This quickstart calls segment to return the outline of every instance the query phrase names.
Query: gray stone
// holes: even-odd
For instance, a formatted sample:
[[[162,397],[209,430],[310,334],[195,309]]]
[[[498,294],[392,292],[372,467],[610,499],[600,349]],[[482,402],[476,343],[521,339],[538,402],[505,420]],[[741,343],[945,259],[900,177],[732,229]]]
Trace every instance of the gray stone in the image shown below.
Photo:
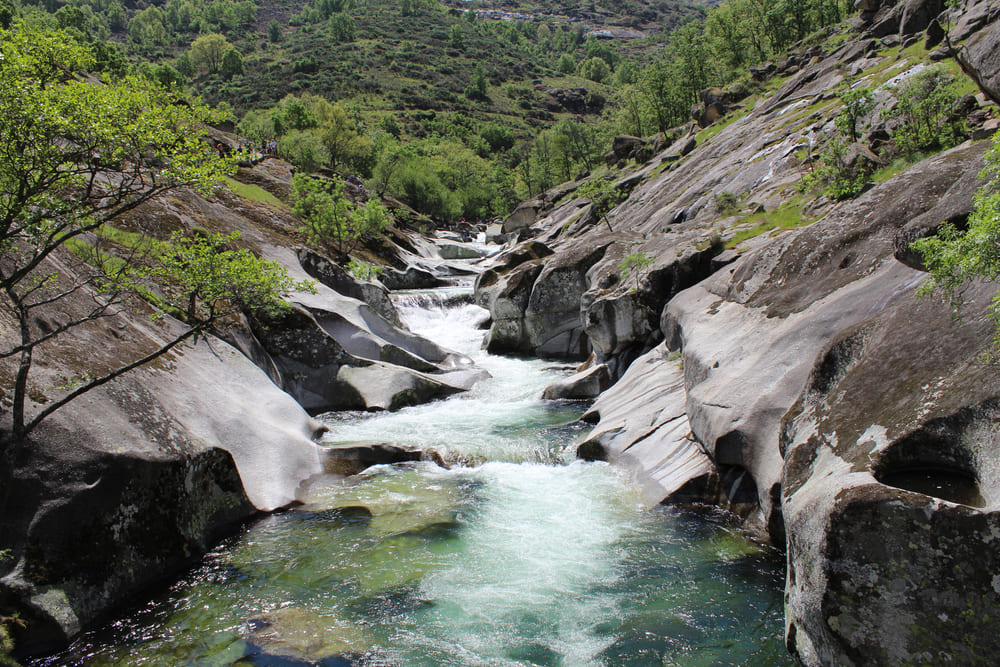
[[[674,494],[693,481],[714,474],[715,466],[698,444],[691,437],[685,409],[685,391],[679,355],[671,355],[664,346],[659,346],[634,362],[620,380],[597,400],[585,417],[589,421],[598,421],[594,429],[579,447],[580,452],[590,458],[603,458],[623,466],[632,471],[643,490],[643,499],[652,504],[669,501]]]
[[[357,367],[342,364],[337,372],[336,381],[347,393],[357,396],[360,400],[360,405],[352,406],[367,410],[397,410],[404,407],[423,403],[471,388],[475,378],[464,374],[458,374],[454,377],[461,384],[452,384],[448,382],[448,375],[440,375],[434,376],[407,368],[376,363],[367,366]],[[480,372],[477,377],[484,377]]]
[[[788,536],[789,567],[786,594],[786,624],[789,649],[805,664],[909,664],[940,661],[958,664],[977,664],[1000,648],[994,621],[1000,599],[996,576],[1000,563],[994,544],[1000,531],[1000,433],[1000,378],[994,365],[980,360],[994,333],[989,318],[984,316],[996,285],[973,285],[966,293],[966,317],[957,323],[941,299],[916,299],[912,293],[835,339],[819,357],[799,400],[786,417],[780,446],[785,453],[783,507]]]
[[[349,476],[357,474],[372,466],[418,461],[425,459],[424,451],[412,446],[393,443],[374,443],[364,445],[334,446],[329,446],[322,449],[322,457],[324,472],[328,474]]]
[[[594,399],[611,385],[611,379],[608,367],[604,364],[597,364],[579,372],[557,383],[550,385],[543,391],[542,398],[547,400],[566,399]]]
[[[444,259],[452,260],[469,259],[478,259],[484,256],[483,250],[467,245],[462,245],[451,243],[443,243],[438,246],[440,256]]]
[[[391,290],[422,289],[430,289],[444,285],[444,281],[429,271],[415,267],[410,266],[403,271],[390,267],[384,269],[379,279],[384,286]]]
[[[504,221],[502,225],[502,232],[505,234],[527,228],[534,224],[542,210],[546,209],[546,204],[538,199],[522,202]]]

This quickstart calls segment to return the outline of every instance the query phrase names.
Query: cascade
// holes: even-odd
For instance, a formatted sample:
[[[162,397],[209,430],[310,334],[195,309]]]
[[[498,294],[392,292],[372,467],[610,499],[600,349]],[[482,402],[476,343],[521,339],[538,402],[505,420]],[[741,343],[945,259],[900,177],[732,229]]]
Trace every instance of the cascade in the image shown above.
[[[301,506],[266,517],[224,542],[162,595],[104,627],[84,634],[68,651],[30,664],[385,665],[526,665],[787,664],[783,641],[782,558],[744,538],[720,512],[645,506],[625,473],[607,464],[573,460],[573,444],[585,428],[577,422],[585,405],[540,400],[542,389],[572,369],[543,360],[492,356],[480,349],[486,312],[472,304],[469,289],[448,289],[393,295],[408,328],[469,357],[492,375],[464,394],[391,413],[336,413],[321,416],[331,428],[324,441],[328,446],[378,442],[402,443],[435,454],[434,461],[376,466],[354,477],[315,479]]]

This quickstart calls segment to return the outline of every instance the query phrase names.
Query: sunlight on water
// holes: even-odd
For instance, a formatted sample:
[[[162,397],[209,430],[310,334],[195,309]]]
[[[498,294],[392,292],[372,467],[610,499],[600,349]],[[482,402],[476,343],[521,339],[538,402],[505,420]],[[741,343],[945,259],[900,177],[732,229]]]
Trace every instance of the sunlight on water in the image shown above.
[[[105,628],[87,634],[67,652],[32,664],[282,666],[302,665],[437,666],[597,666],[789,664],[782,640],[782,561],[731,529],[722,515],[643,506],[626,474],[607,464],[576,461],[564,454],[581,427],[572,425],[583,406],[540,401],[541,388],[567,372],[540,361],[491,357],[479,350],[481,309],[435,297],[407,295],[402,311],[410,327],[476,359],[494,375],[468,395],[392,413],[329,415],[330,442],[392,441],[451,451],[482,463],[448,470],[428,462],[374,467],[354,477],[317,479],[302,506],[262,519],[211,552],[200,565],[159,598]]]
[[[480,349],[485,332],[477,327],[488,317],[488,312],[470,303],[452,304],[437,293],[415,293],[396,298],[403,321],[411,330],[472,358],[479,367],[488,371],[492,376],[480,382],[468,393],[449,399],[403,409],[393,413],[334,413],[323,416],[331,430],[323,439],[329,445],[381,442],[403,442],[446,454],[446,460],[458,457],[465,460],[556,461],[563,455],[563,448],[574,439],[582,427],[570,427],[582,413],[582,405],[539,401],[545,387],[571,372],[572,366],[540,360],[493,356]],[[451,297],[461,297],[464,292],[450,292]]]

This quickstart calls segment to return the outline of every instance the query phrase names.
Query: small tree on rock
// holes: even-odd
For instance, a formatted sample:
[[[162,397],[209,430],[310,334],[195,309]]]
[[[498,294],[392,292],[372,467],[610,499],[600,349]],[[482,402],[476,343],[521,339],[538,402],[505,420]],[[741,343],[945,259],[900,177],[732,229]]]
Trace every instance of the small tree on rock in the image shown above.
[[[983,278],[996,282],[1000,279],[1000,134],[994,134],[993,147],[986,157],[986,165],[981,175],[987,182],[975,196],[973,211],[969,218],[967,231],[962,232],[950,223],[944,223],[935,236],[915,241],[910,246],[921,255],[931,278],[921,287],[920,294],[942,291],[957,313],[963,304],[963,288],[972,280]],[[1000,291],[993,298],[990,312],[997,326],[994,344],[1000,346]]]
[[[375,198],[356,206],[344,195],[343,183],[297,174],[293,178],[294,211],[307,223],[300,229],[310,244],[324,249],[329,254],[344,260],[364,240],[385,231],[389,219],[387,209]]]
[[[0,307],[16,329],[0,346],[0,361],[11,360],[16,367],[11,384],[1,388],[10,416],[10,433],[0,433],[0,475],[9,470],[12,453],[45,418],[77,397],[159,357],[212,325],[221,315],[246,307],[277,308],[281,293],[295,286],[279,266],[255,259],[248,251],[219,251],[221,240],[158,242],[146,237],[111,254],[99,250],[95,241],[118,219],[159,195],[187,185],[207,194],[234,167],[206,142],[204,124],[218,118],[214,111],[197,104],[179,103],[172,93],[144,79],[131,77],[105,85],[95,85],[73,75],[87,70],[92,61],[89,51],[63,32],[46,32],[21,26],[13,31],[0,31],[0,146],[5,148],[0,171]],[[56,341],[75,328],[110,316],[137,296],[149,296],[158,305],[182,316],[190,327],[159,348],[56,391],[58,395],[30,384],[35,353],[39,348]],[[30,415],[29,391],[46,393],[40,408]],[[37,316],[55,310],[61,311],[56,325],[43,324]],[[82,302],[92,304],[85,308],[65,305]]]

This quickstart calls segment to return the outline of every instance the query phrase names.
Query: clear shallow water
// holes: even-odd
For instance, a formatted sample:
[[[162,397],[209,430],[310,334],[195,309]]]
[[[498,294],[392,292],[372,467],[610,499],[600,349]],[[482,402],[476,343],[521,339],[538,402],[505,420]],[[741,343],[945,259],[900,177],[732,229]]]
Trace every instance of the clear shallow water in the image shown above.
[[[330,442],[395,441],[437,448],[482,464],[447,470],[429,463],[375,467],[354,478],[320,480],[302,507],[263,519],[218,547],[163,596],[108,627],[84,637],[70,652],[38,664],[153,665],[562,665],[566,666],[788,664],[782,641],[782,560],[730,530],[723,515],[644,507],[625,476],[607,464],[571,460],[579,404],[546,404],[538,399],[541,389],[565,371],[540,361],[490,357],[479,350],[476,323],[483,315],[475,306],[429,307],[427,298],[413,297],[403,314],[411,328],[472,357],[494,375],[468,395],[390,414],[331,416]]]

